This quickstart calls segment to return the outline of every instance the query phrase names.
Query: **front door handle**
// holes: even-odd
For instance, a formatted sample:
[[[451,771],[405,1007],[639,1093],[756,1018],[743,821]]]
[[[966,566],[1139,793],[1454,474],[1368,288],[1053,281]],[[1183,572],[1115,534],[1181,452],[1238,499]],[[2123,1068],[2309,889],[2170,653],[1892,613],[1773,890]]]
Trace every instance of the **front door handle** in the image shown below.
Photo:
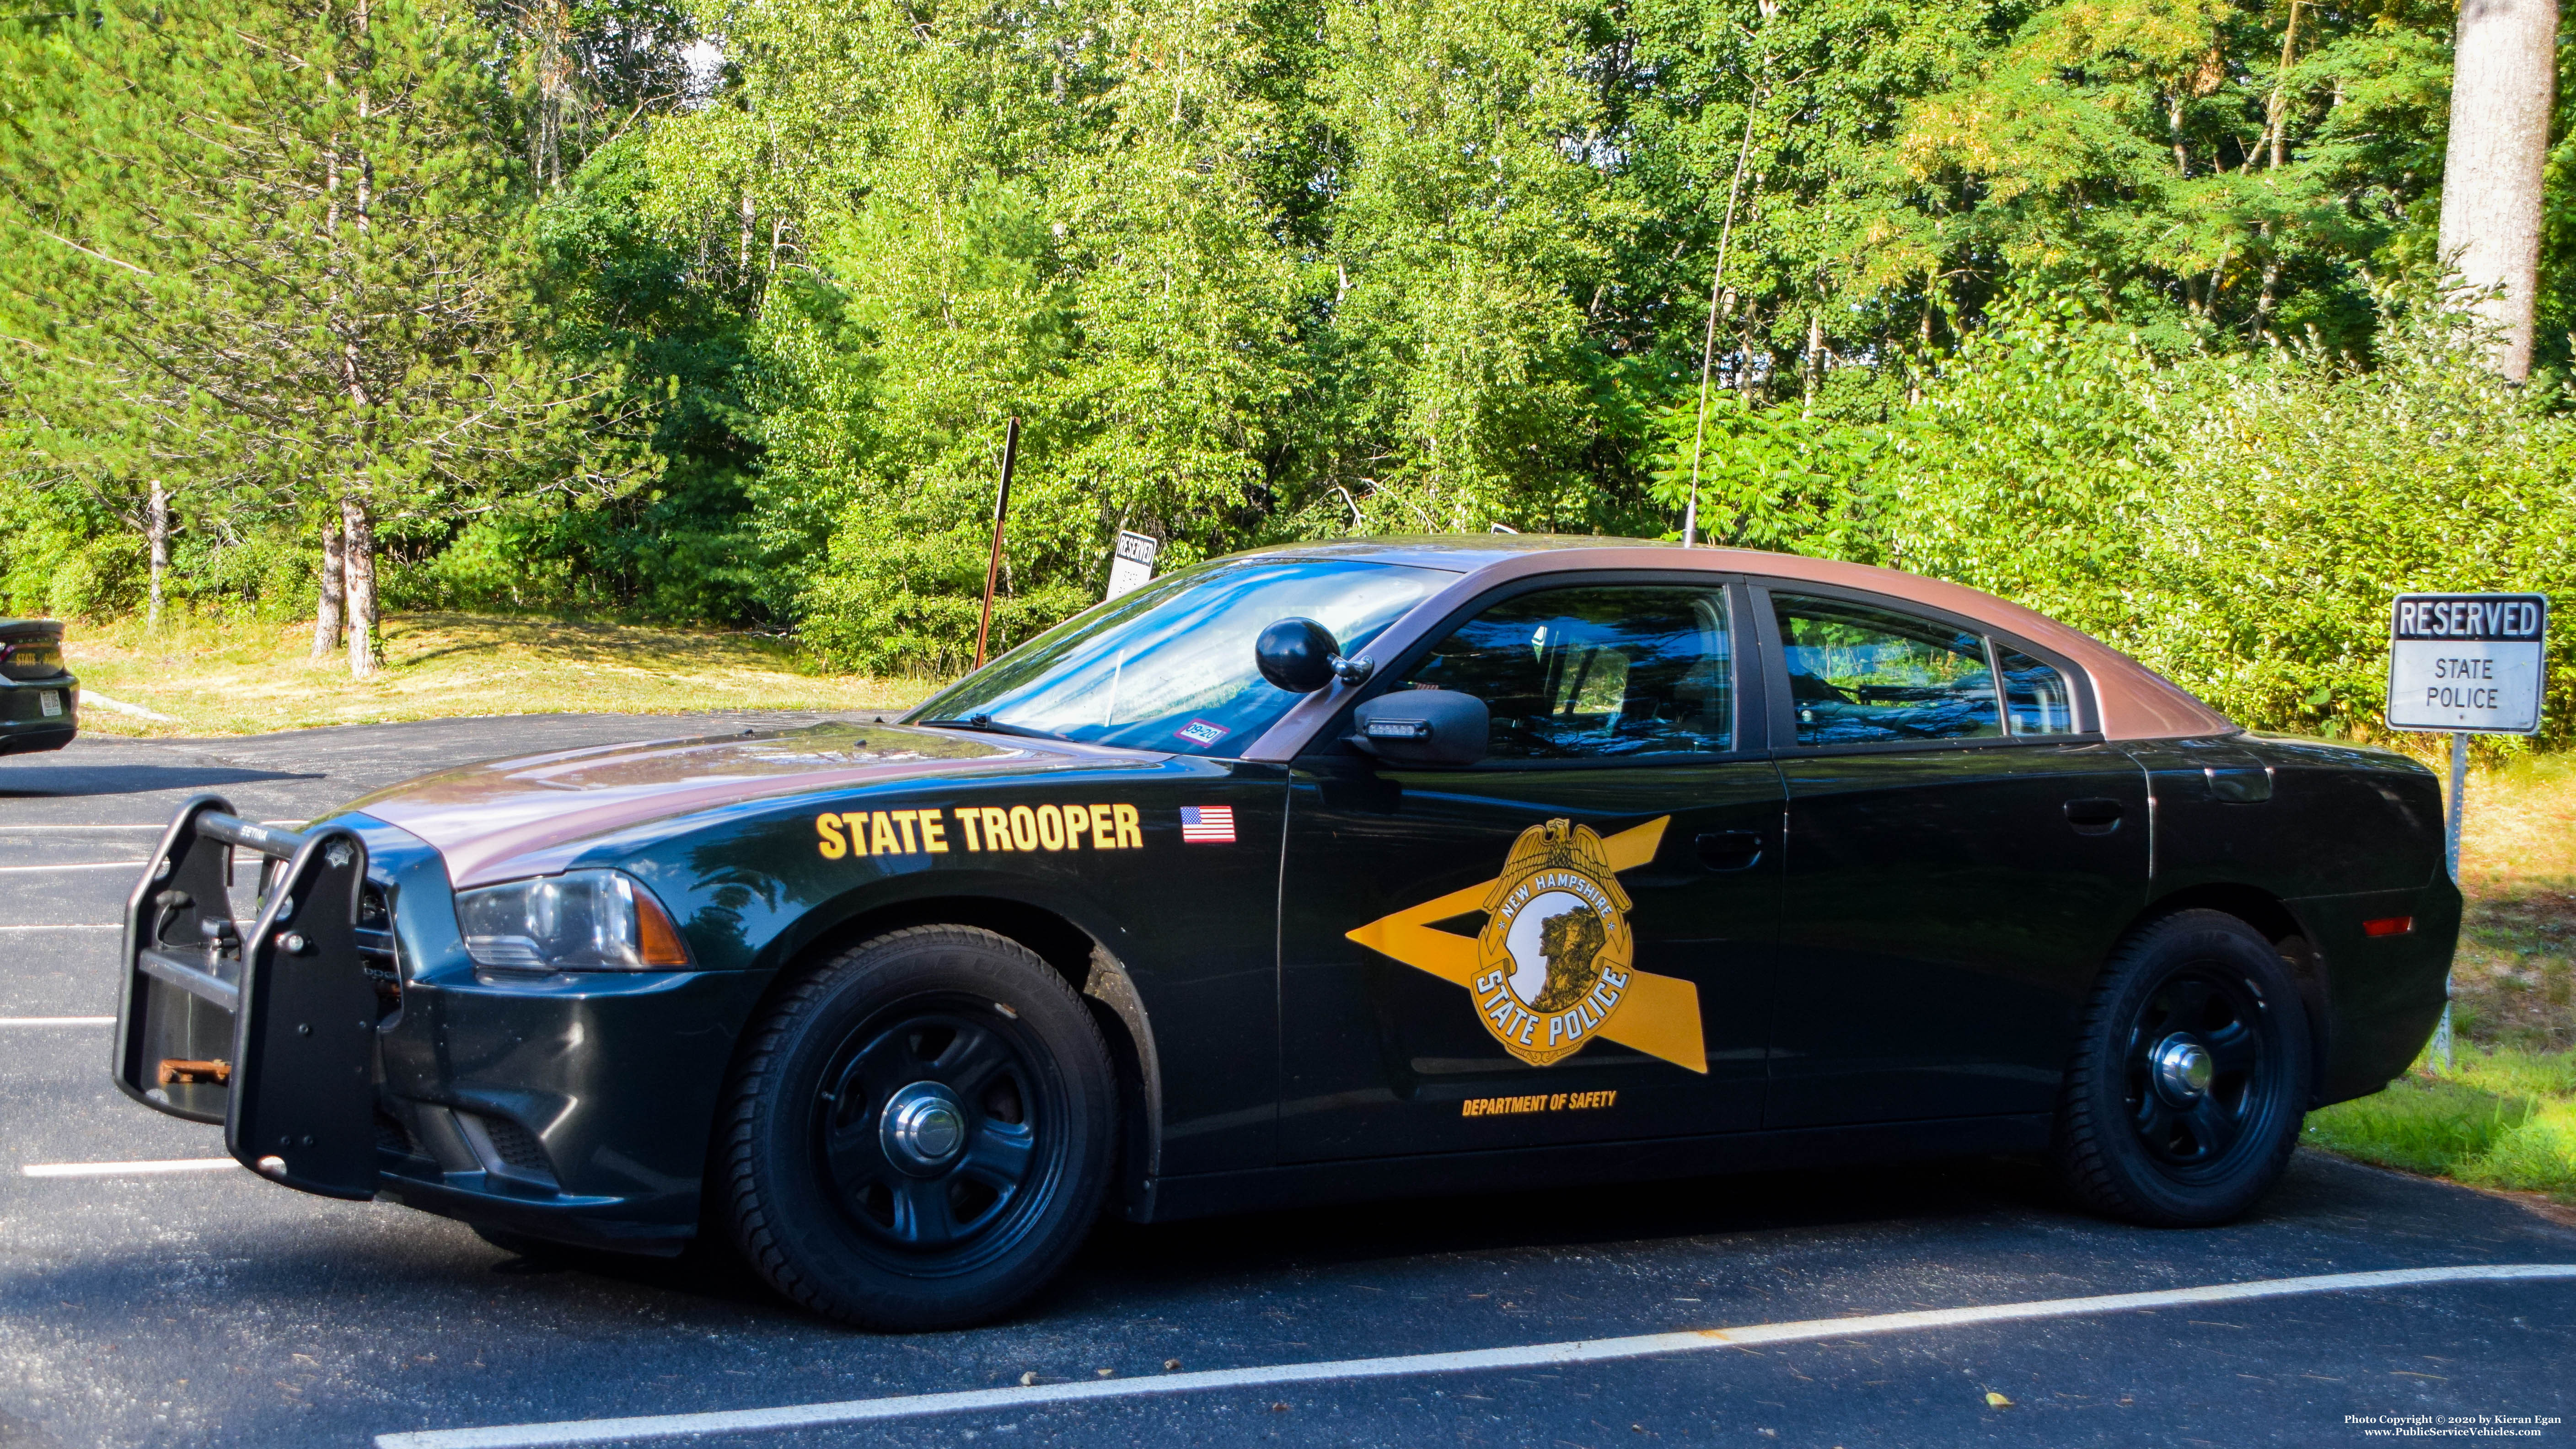
[[[2118,830],[2123,818],[2123,807],[2118,801],[2100,796],[2067,801],[2063,808],[2066,819],[2077,833],[2088,835],[2106,835]]]
[[[1729,872],[1749,869],[1759,863],[1763,855],[1763,841],[1760,833],[1748,831],[1721,831],[1698,834],[1694,843],[1701,863],[1710,871]]]

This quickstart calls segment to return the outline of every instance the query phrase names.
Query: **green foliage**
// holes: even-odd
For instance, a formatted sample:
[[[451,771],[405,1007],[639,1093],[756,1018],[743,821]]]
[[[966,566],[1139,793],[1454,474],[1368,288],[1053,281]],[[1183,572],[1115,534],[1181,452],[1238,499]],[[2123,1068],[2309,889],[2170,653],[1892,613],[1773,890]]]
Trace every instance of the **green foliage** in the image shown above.
[[[2563,1201],[2576,1196],[2576,1054],[2500,1051],[2489,1053],[2471,1051],[2459,1057],[2455,1071],[2434,1074],[2420,1067],[2378,1093],[2310,1114],[2304,1136],[2310,1143],[2359,1159],[2416,1172],[2444,1175],[2483,1186],[2552,1193]]]
[[[377,511],[396,605],[599,611],[793,631],[845,666],[949,672],[972,653],[1005,420],[1024,423],[995,632],[1004,648],[1097,599],[1118,529],[1157,535],[1169,566],[1285,537],[1505,527],[1674,536],[1694,493],[1707,540],[1873,559],[1990,587],[2105,635],[2250,722],[2354,733],[2376,718],[2386,598],[2402,587],[2567,587],[2571,452],[2557,372],[2518,396],[2486,381],[2430,295],[2453,11],[2425,0],[2349,10],[2258,0],[1079,0],[1027,11],[927,0],[370,0],[111,2],[0,24],[0,515],[0,582],[15,607],[51,607],[57,581],[92,609],[118,609],[150,479],[178,494],[173,589],[184,601],[282,616],[313,586],[316,524],[344,496]],[[2576,139],[2552,154],[2542,362],[2561,371],[2576,300]],[[721,74],[691,83],[679,47],[703,33],[721,45]],[[2576,719],[2574,653],[2553,673],[2553,718]]]
[[[2312,1144],[2377,1163],[2420,1173],[2449,1174],[2484,1156],[2532,1115],[2531,1103],[2458,1083],[2410,1075],[2403,1077],[2376,1094],[2310,1114],[2303,1136]]]
[[[1892,458],[1878,487],[1875,559],[2013,597],[2126,649],[2238,719],[2263,725],[2350,733],[2374,730],[2385,691],[2387,609],[2399,591],[2486,589],[2576,594],[2576,419],[2497,381],[2476,363],[2475,339],[2442,314],[2387,298],[2376,368],[2301,349],[2160,358],[2122,327],[2088,321],[2071,306],[2021,313],[1965,347],[1916,407],[1872,434]],[[2576,641],[2559,638],[2550,669],[2550,739],[2576,733]]]

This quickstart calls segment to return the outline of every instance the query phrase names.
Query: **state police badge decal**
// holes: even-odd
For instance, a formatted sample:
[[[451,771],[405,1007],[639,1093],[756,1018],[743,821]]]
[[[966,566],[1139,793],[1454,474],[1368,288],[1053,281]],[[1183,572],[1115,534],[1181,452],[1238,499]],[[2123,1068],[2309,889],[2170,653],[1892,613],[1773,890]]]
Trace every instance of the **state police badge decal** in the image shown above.
[[[1695,1073],[1708,1071],[1697,987],[1688,979],[1636,969],[1629,899],[1616,876],[1652,861],[1671,818],[1667,815],[1606,836],[1562,817],[1527,827],[1517,837],[1498,876],[1378,918],[1346,933],[1348,940],[1465,990],[1488,1031],[1511,1056],[1531,1066],[1551,1065],[1602,1039]],[[1482,912],[1487,920],[1473,938],[1441,928],[1441,923]]]
[[[1477,938],[1479,972],[1472,986],[1484,1025],[1509,1053],[1534,1066],[1544,1066],[1578,1050],[1619,1011],[1631,981],[1635,943],[1625,915],[1631,907],[1595,830],[1560,818],[1527,828],[1519,837],[1483,906],[1489,919]]]

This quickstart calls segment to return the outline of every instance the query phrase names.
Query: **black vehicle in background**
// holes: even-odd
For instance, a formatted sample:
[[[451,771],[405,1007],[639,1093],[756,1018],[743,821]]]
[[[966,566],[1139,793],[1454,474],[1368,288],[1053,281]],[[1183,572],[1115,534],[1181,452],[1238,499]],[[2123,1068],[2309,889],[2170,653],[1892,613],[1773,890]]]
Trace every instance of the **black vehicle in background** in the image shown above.
[[[0,620],[0,755],[57,750],[68,744],[77,733],[77,681],[68,669],[62,649],[63,626],[56,620]]]

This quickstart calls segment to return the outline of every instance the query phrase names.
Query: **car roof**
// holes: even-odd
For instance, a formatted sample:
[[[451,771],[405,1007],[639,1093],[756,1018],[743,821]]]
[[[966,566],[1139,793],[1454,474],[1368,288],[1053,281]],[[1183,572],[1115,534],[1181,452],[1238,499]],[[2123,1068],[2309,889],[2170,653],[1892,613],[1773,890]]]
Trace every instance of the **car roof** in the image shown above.
[[[1966,586],[1888,568],[1799,555],[1603,536],[1497,533],[1481,535],[1395,535],[1288,544],[1244,552],[1234,558],[1349,558],[1454,572],[1461,578],[1418,607],[1372,645],[1372,652],[1400,653],[1459,605],[1499,584],[1559,572],[1620,569],[1703,571],[1853,590],[1949,613],[2058,655],[2084,670],[2092,681],[2098,718],[2092,727],[2108,739],[2172,738],[2237,732],[2235,723],[2124,652],[2032,609]],[[1338,706],[1348,687],[1336,685],[1298,704],[1246,756],[1263,759],[1302,743]]]

